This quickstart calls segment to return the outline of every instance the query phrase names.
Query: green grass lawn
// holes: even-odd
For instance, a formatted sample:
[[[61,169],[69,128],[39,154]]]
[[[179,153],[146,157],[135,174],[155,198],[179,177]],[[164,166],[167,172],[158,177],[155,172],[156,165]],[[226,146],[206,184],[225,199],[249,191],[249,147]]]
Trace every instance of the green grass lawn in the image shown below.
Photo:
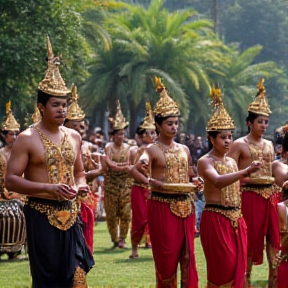
[[[139,248],[139,258],[135,259],[129,259],[130,249],[110,249],[112,246],[105,222],[100,222],[95,226],[94,235],[94,253],[95,265],[88,275],[88,283],[89,287],[94,288],[102,287],[109,288],[115,287],[119,288],[130,287],[155,287],[155,283],[154,266],[151,249]],[[31,280],[29,270],[29,264],[24,252],[21,255],[24,259],[9,261],[3,255],[0,261],[0,288],[27,288],[31,286]],[[195,239],[195,249],[199,280],[199,287],[204,288],[206,281],[206,267],[205,260],[199,238]],[[253,267],[253,283],[254,287],[266,287],[267,283],[266,279],[268,274],[266,259],[264,265]]]

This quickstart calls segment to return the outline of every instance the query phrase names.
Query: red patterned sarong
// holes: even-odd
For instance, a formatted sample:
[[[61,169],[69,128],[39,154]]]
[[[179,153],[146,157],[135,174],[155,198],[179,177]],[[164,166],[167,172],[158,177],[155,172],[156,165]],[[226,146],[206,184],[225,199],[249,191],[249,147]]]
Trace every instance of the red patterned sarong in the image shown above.
[[[148,222],[152,247],[153,256],[155,264],[157,284],[157,288],[177,288],[177,269],[178,263],[180,263],[181,273],[181,288],[198,288],[198,276],[196,266],[194,250],[195,218],[195,212],[191,213],[188,217],[184,218],[179,217],[172,213],[170,209],[170,204],[154,200],[148,200]]]
[[[202,215],[200,227],[201,234],[200,236],[203,249],[205,254],[207,269],[207,273],[208,287],[218,287],[226,284],[231,283],[229,287],[238,288],[243,288],[245,285],[245,274],[247,266],[247,228],[243,218],[239,218],[238,223],[238,228],[234,228],[231,223],[231,220],[217,212],[204,210]]]

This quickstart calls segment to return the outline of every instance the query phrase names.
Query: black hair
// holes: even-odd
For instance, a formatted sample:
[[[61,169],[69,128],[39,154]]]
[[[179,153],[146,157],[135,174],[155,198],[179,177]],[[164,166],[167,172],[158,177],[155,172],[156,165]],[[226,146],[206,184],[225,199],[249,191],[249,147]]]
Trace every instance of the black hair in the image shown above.
[[[46,93],[40,90],[38,90],[38,94],[37,103],[40,103],[45,107],[47,103],[51,96],[52,98],[53,96]]]
[[[248,134],[250,131],[250,127],[248,126],[248,122],[252,123],[252,125],[254,121],[259,115],[253,112],[250,112],[249,110],[248,115],[246,118],[246,123],[248,127]]]
[[[137,127],[136,132],[137,135],[142,136],[146,131],[146,129],[140,127],[143,123],[145,121],[141,121],[140,125]]]
[[[288,189],[284,189],[283,187],[282,192],[282,201],[288,200]]]
[[[219,131],[208,131],[207,133],[208,147],[210,151],[213,147],[213,145],[210,139],[210,135],[213,139],[216,139],[217,135],[222,132]]]
[[[288,150],[288,133],[285,133],[284,138],[283,136],[282,146],[283,152],[287,152]]]
[[[9,131],[7,130],[2,130],[2,132],[1,130],[2,134],[6,136],[7,135]]]
[[[127,127],[126,127],[122,129],[120,129],[114,130],[114,129],[109,132],[110,135],[112,136],[116,134],[117,132],[122,130],[126,130]]]

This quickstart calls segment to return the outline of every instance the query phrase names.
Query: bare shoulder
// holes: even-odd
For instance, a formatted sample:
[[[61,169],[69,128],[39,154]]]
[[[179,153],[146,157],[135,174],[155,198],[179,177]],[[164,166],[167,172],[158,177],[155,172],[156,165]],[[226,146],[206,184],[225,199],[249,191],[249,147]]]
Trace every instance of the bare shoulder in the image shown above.
[[[274,150],[274,146],[272,141],[267,139],[263,139],[263,140],[265,144],[271,146]]]
[[[107,144],[106,142],[105,149],[108,149],[112,147],[113,146],[113,142],[108,142]]]
[[[80,134],[76,131],[74,129],[68,128],[64,126],[61,127],[62,131],[66,132],[68,136],[74,138],[76,140],[80,140],[81,138]]]
[[[129,150],[131,154],[132,153],[136,153],[138,149],[138,146],[131,146]]]
[[[207,155],[209,154],[206,154],[202,156],[202,157],[198,159],[197,164],[197,165],[201,165],[209,163],[211,163],[214,161]]]
[[[21,143],[22,145],[26,143],[30,143],[31,145],[31,141],[35,141],[35,139],[39,139],[39,135],[37,131],[34,129],[30,127],[20,133],[17,137],[13,145],[13,146],[17,143]]]
[[[275,169],[279,169],[277,168],[283,169],[288,168],[288,166],[280,161],[281,160],[276,160],[272,162],[272,168]]]
[[[189,151],[189,148],[185,145],[180,143],[176,143],[177,146],[181,148],[187,152],[191,153]]]
[[[236,145],[241,146],[239,145],[247,144],[246,136],[242,137],[241,137],[233,141],[233,145],[235,146]]]

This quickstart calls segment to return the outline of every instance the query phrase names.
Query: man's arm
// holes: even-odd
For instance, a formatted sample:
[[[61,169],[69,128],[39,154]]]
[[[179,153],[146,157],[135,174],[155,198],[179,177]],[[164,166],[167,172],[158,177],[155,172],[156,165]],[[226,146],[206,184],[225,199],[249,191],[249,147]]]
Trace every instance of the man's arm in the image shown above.
[[[139,159],[137,163],[136,163],[131,171],[131,176],[138,182],[145,184],[149,184],[149,179],[148,179],[150,168],[150,158],[149,154],[147,150],[145,150]]]
[[[259,163],[255,162],[252,162],[250,166],[245,169],[241,170],[237,172],[230,173],[223,175],[219,175],[217,171],[215,169],[213,163],[213,161],[207,157],[204,156],[198,160],[197,166],[198,174],[206,180],[213,184],[216,188],[221,189],[230,185],[242,178],[247,177],[254,171],[258,170],[260,167]]]
[[[274,161],[272,164],[272,175],[275,179],[275,183],[279,186],[282,187],[283,183],[288,180],[288,172],[287,165],[284,164],[278,161]]]
[[[77,153],[76,156],[74,164],[74,179],[77,190],[89,190],[89,186],[87,185],[86,180],[84,168],[82,160],[81,143],[81,139],[79,134],[71,131],[73,134],[72,133],[73,140],[75,143]]]
[[[31,142],[29,140],[29,135],[21,134],[17,137],[14,143],[11,151],[11,155],[7,164],[7,168],[5,178],[5,184],[6,188],[10,191],[14,191],[21,194],[30,195],[34,195],[35,193],[44,191],[48,192],[47,183],[41,183],[27,180],[24,178],[22,176],[25,171],[28,164],[29,158],[29,147],[31,146]]]

